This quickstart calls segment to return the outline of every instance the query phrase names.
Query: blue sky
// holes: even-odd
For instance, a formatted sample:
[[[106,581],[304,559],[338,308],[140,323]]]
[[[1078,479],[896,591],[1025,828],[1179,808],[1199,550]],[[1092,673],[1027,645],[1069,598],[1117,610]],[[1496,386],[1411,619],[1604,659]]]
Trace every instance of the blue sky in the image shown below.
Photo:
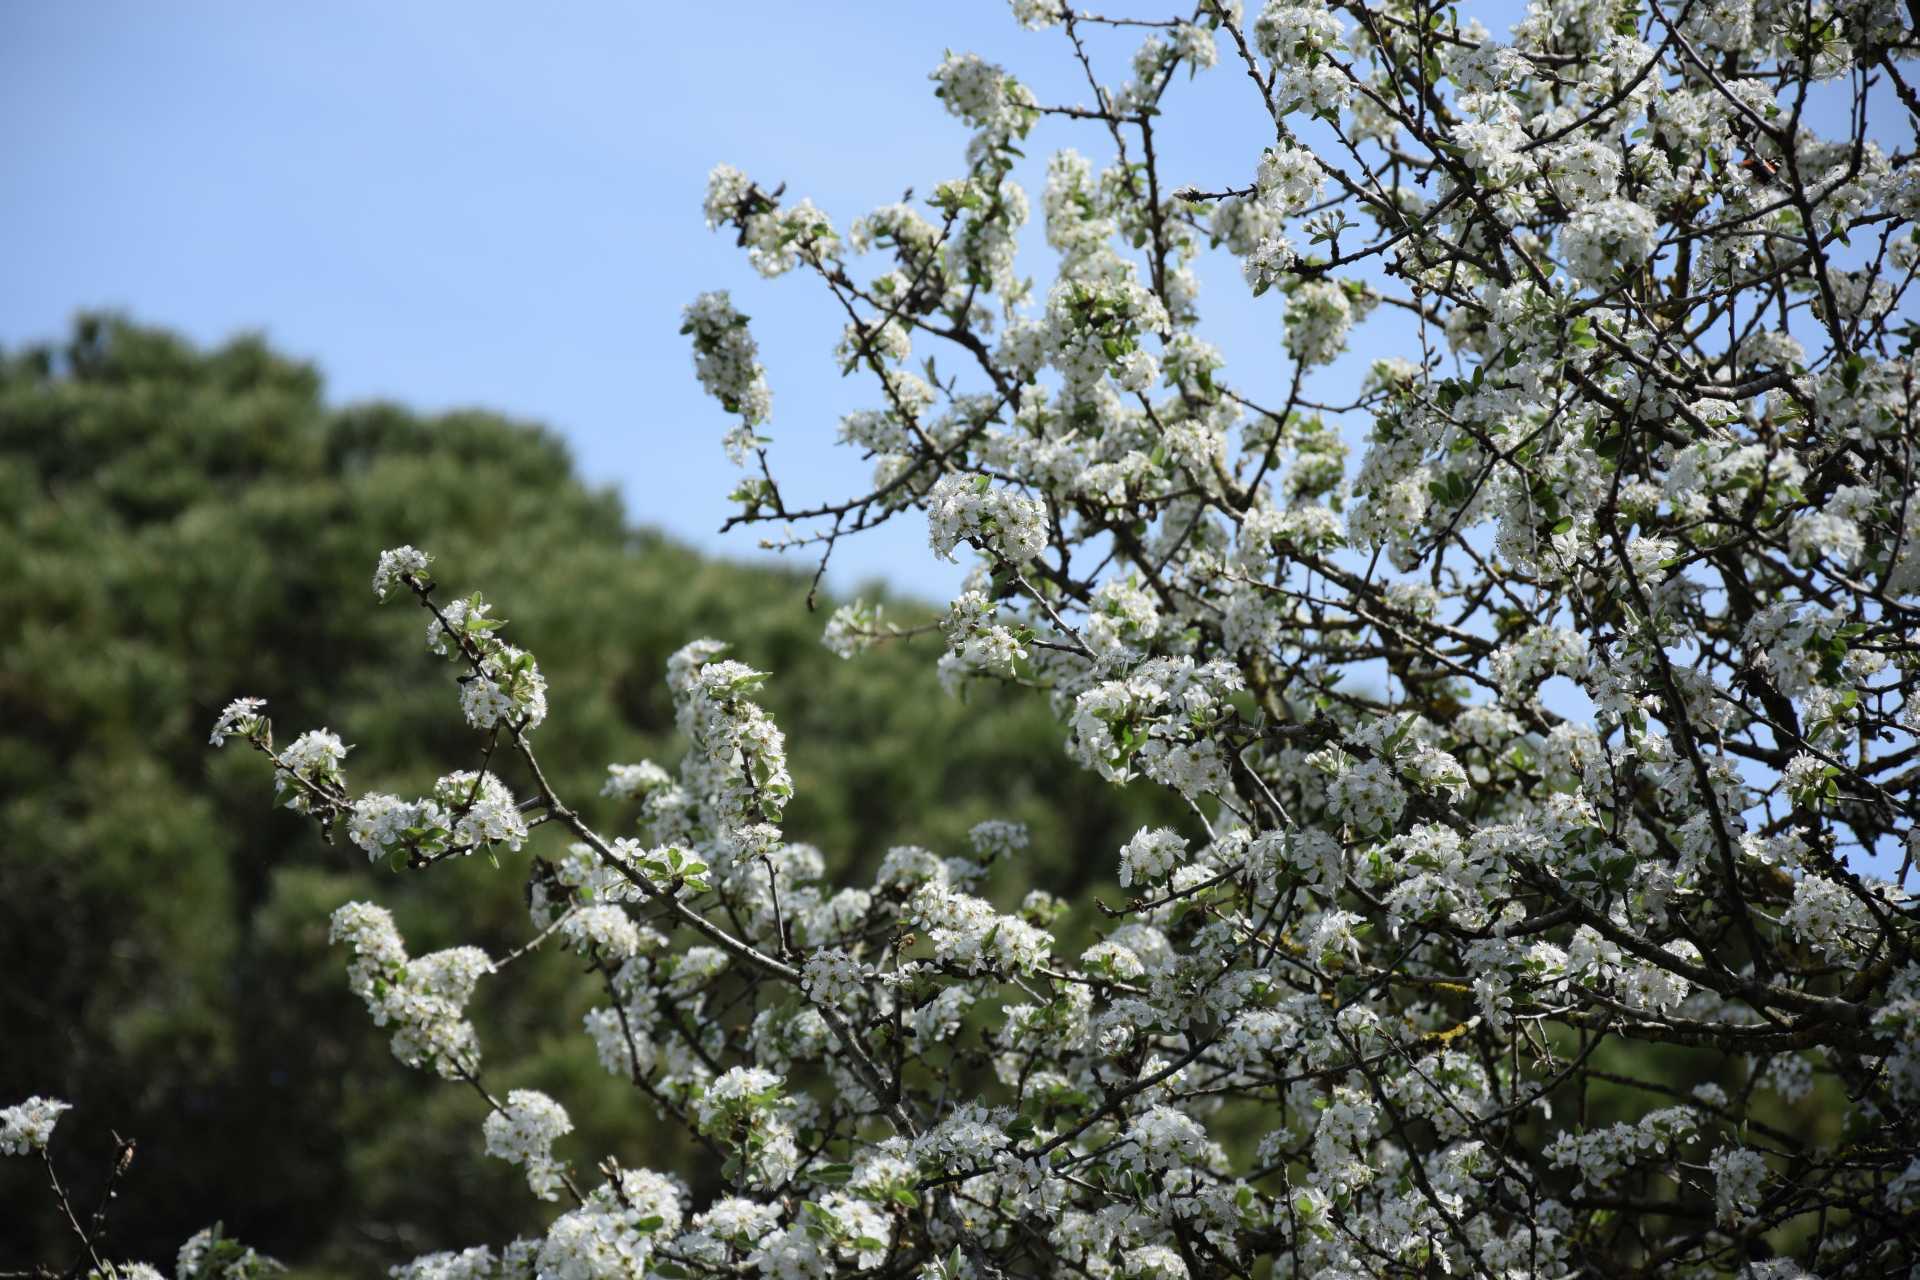
[[[870,402],[867,387],[839,379],[830,354],[841,320],[808,280],[758,281],[729,240],[707,233],[698,210],[708,168],[721,159],[814,198],[840,222],[960,171],[965,128],[945,115],[925,76],[948,47],[974,49],[1020,70],[1052,101],[1085,100],[1060,33],[1023,33],[997,0],[957,5],[334,3],[316,6],[177,0],[173,2],[0,5],[0,110],[13,125],[0,181],[0,345],[58,336],[79,308],[116,307],[210,343],[247,328],[320,365],[336,401],[388,396],[427,410],[473,404],[543,421],[565,434],[590,480],[618,483],[633,516],[730,555],[753,554],[754,535],[716,536],[734,474],[720,451],[721,415],[695,385],[677,312],[700,289],[728,286],[755,321],[774,388],[778,471],[789,494],[822,497],[853,492],[868,470],[852,453],[828,447],[841,412]],[[1195,89],[1231,95],[1234,111],[1207,111],[1178,137],[1196,180],[1239,183],[1261,144],[1243,80],[1216,73]],[[935,593],[958,578],[931,561],[918,515],[838,552],[834,578],[845,588],[872,574]],[[1276,313],[1256,326],[1243,290],[1217,289],[1227,320],[1255,352],[1278,345]],[[1131,39],[1113,47],[1111,81],[1122,78]]]

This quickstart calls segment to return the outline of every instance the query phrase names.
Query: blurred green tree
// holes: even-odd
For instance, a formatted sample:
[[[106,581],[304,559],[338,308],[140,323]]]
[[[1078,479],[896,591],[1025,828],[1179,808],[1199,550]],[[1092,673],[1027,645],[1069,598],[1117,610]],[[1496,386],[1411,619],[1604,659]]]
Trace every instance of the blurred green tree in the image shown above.
[[[549,675],[556,732],[543,739],[543,764],[604,830],[618,818],[596,796],[606,762],[678,758],[663,661],[686,640],[711,633],[775,676],[767,700],[790,735],[797,787],[788,830],[823,847],[833,867],[870,862],[902,839],[959,852],[970,824],[991,816],[1028,822],[1035,844],[1018,880],[1061,891],[1107,875],[1115,847],[1155,813],[1070,766],[1044,704],[982,685],[964,708],[936,687],[931,642],[865,655],[854,670],[822,648],[801,575],[714,561],[627,521],[615,494],[582,485],[562,444],[545,429],[474,411],[423,418],[391,404],[329,408],[317,371],[247,337],[204,353],[175,336],[109,316],[82,317],[67,342],[0,354],[0,974],[0,1099],[46,1092],[73,1102],[60,1156],[83,1201],[107,1168],[113,1127],[140,1143],[113,1217],[112,1254],[160,1259],[217,1216],[239,1237],[314,1274],[368,1274],[424,1251],[534,1229],[540,1216],[513,1167],[480,1158],[479,1099],[393,1065],[325,941],[329,910],[356,895],[391,905],[416,952],[470,940],[504,951],[526,937],[522,898],[528,856],[559,851],[551,831],[497,869],[482,858],[399,879],[259,802],[261,761],[206,749],[206,730],[226,698],[260,694],[287,739],[327,708],[348,743],[353,784],[417,794],[441,771],[475,766],[478,739],[459,728],[444,664],[424,654],[418,610],[376,608],[366,583],[377,551],[404,542],[431,546],[451,585],[483,586]],[[601,1071],[578,1024],[594,984],[561,954],[509,974],[517,998],[475,1003],[493,1084],[537,1086],[568,1097],[588,1150],[632,1151],[634,1164],[663,1162],[649,1147],[667,1141],[632,1094]],[[10,1205],[0,1272],[67,1248],[30,1161],[0,1163],[0,1204]]]

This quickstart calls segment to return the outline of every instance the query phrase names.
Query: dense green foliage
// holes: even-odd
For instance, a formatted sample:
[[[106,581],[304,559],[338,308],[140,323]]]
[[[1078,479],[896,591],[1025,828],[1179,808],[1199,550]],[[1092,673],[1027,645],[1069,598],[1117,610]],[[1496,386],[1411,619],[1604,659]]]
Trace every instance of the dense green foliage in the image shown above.
[[[351,896],[390,904],[416,952],[470,940],[497,952],[523,941],[526,859],[559,845],[551,830],[496,868],[480,858],[400,879],[260,802],[268,771],[256,756],[207,749],[207,727],[227,698],[263,695],[284,739],[326,716],[349,743],[352,784],[417,794],[442,770],[475,766],[478,736],[460,726],[444,664],[424,653],[418,610],[375,607],[366,579],[379,549],[406,541],[431,546],[451,583],[484,587],[551,677],[554,729],[541,740],[547,772],[606,831],[619,819],[595,797],[606,761],[678,758],[662,667],[669,652],[700,634],[730,639],[743,660],[776,673],[767,700],[790,735],[798,793],[787,826],[843,866],[908,840],[957,851],[969,824],[991,815],[1029,822],[1036,838],[1020,881],[1058,890],[1085,879],[1146,816],[1066,762],[1044,704],[981,687],[964,708],[934,685],[931,643],[894,648],[845,665],[821,647],[801,576],[714,562],[627,523],[616,497],[581,485],[562,446],[545,430],[472,411],[425,419],[388,404],[329,409],[317,373],[248,338],[203,354],[168,333],[86,318],[68,343],[0,355],[0,966],[0,1099],[45,1093],[72,1101],[57,1159],[84,1201],[105,1175],[115,1128],[140,1144],[113,1218],[112,1255],[160,1260],[216,1216],[239,1238],[320,1273],[365,1274],[430,1248],[504,1238],[541,1220],[517,1169],[479,1158],[482,1105],[474,1095],[398,1066],[344,983],[344,956],[326,945],[327,912]],[[531,1084],[568,1097],[586,1149],[631,1153],[633,1164],[675,1164],[633,1096],[601,1072],[578,1023],[591,983],[557,951],[485,988],[474,1006],[494,1088]],[[0,1166],[0,1205],[9,1205],[0,1272],[68,1249],[34,1162]]]

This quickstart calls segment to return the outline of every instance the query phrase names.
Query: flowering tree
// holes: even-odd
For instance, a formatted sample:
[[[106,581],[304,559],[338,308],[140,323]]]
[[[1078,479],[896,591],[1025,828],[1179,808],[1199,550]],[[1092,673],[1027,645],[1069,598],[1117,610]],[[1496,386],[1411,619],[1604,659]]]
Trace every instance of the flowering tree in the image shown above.
[[[745,318],[718,292],[686,309],[698,375],[735,421],[725,445],[744,469],[734,521],[819,550],[911,510],[925,513],[934,553],[973,564],[942,625],[948,681],[1005,680],[1046,692],[1075,759],[1115,783],[1167,787],[1191,809],[1188,829],[1143,830],[1116,853],[1120,904],[978,897],[986,865],[1021,857],[1023,831],[985,823],[967,851],[893,848],[861,887],[826,884],[824,855],[779,825],[791,789],[782,734],[754,700],[766,676],[699,639],[669,665],[686,760],[610,766],[606,791],[634,803],[635,834],[596,830],[545,780],[535,745],[549,715],[541,671],[479,595],[442,588],[424,551],[383,553],[373,588],[425,610],[428,646],[448,657],[479,758],[418,800],[348,789],[341,738],[319,729],[281,746],[258,702],[236,701],[215,727],[268,756],[284,802],[401,872],[561,830],[566,856],[529,864],[530,935],[508,956],[467,947],[412,957],[385,910],[353,903],[332,920],[354,986],[402,1059],[484,1097],[486,1153],[524,1167],[532,1193],[565,1206],[544,1238],[417,1259],[395,1276],[1517,1276],[1905,1274],[1920,1236],[1920,922],[1908,894],[1919,743],[1920,506],[1915,481],[1913,280],[1920,171],[1874,137],[1912,131],[1912,14],[1888,0],[1540,0],[1505,39],[1435,3],[1202,3],[1185,18],[1121,19],[1013,0],[1023,25],[1060,30],[1091,98],[1048,105],[998,66],[951,54],[932,77],[948,110],[972,130],[960,176],[836,230],[824,212],[721,166],[705,207],[765,275],[811,274],[846,314],[837,358],[878,385],[840,434],[874,461],[872,486],[847,501],[798,505],[775,479],[769,392]],[[728,1194],[696,1204],[678,1175],[568,1151],[563,1104],[535,1091],[494,1092],[464,1006],[477,985],[563,946],[605,981],[586,1028],[606,1066],[720,1166]],[[1272,135],[1226,190],[1200,190],[1155,145],[1177,78],[1224,60]],[[1256,400],[1200,336],[1196,264],[1218,248],[1284,311],[1278,399]],[[1057,274],[1043,291],[1017,273],[1020,143],[1048,116],[1089,131],[1105,160],[1054,153],[1042,203]],[[1403,350],[1341,392],[1342,354],[1368,321],[1396,317]],[[845,655],[906,633],[859,604],[835,613],[825,639]],[[1124,85],[1102,84],[1088,38],[1105,27],[1145,35]],[[1832,1121],[1812,1136],[1779,1116],[1816,1090]],[[1342,427],[1367,438],[1351,469]]]

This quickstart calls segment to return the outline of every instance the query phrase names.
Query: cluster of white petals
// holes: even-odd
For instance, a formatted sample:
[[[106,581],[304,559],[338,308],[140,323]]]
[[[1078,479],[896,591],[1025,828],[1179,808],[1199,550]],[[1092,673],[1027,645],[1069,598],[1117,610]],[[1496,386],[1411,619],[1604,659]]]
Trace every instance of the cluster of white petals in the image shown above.
[[[535,1196],[547,1200],[558,1200],[565,1173],[565,1166],[552,1155],[553,1141],[572,1131],[572,1123],[564,1108],[543,1092],[522,1089],[511,1091],[503,1107],[489,1113],[484,1124],[487,1155],[524,1166],[530,1189]]]
[[[0,1154],[24,1155],[45,1150],[61,1114],[71,1109],[70,1104],[51,1098],[33,1096],[20,1103],[0,1110]]]
[[[330,939],[348,944],[355,956],[348,969],[352,990],[364,1000],[377,1026],[395,1025],[391,1048],[398,1059],[409,1066],[430,1068],[447,1079],[469,1076],[478,1069],[480,1053],[476,1032],[463,1011],[480,977],[492,971],[487,955],[475,947],[458,947],[411,959],[389,912],[370,903],[352,902],[337,909],[332,917]]]
[[[932,78],[967,145],[950,178],[846,224],[724,165],[711,175],[704,212],[764,276],[811,276],[833,296],[839,367],[874,384],[838,432],[872,478],[854,497],[805,504],[776,483],[759,349],[726,294],[704,294],[685,311],[699,378],[732,420],[725,447],[754,466],[732,518],[819,553],[891,519],[925,520],[933,553],[968,565],[950,607],[918,624],[857,603],[833,611],[823,639],[840,656],[933,631],[948,688],[1002,680],[1048,700],[1070,759],[1167,807],[1069,886],[1037,887],[1024,830],[990,821],[957,848],[820,849],[787,827],[795,777],[753,653],[694,639],[667,666],[684,759],[609,766],[603,795],[625,815],[605,831],[549,788],[527,734],[547,716],[544,678],[478,596],[447,598],[411,546],[382,554],[374,586],[422,604],[486,760],[417,800],[346,793],[339,737],[317,730],[276,754],[258,702],[233,703],[213,729],[265,748],[292,803],[400,870],[484,846],[526,865],[531,936],[497,966],[471,947],[410,959],[386,911],[353,903],[334,916],[352,982],[404,1061],[480,1084],[478,1043],[463,1010],[479,976],[518,962],[584,967],[601,993],[584,1022],[601,1064],[699,1151],[699,1170],[625,1170],[573,1187],[551,1150],[569,1122],[552,1098],[517,1090],[483,1123],[487,1150],[525,1165],[535,1194],[573,1198],[541,1238],[419,1258],[405,1276],[932,1277],[1475,1276],[1513,1280],[1904,1275],[1920,1258],[1920,908],[1909,891],[1920,848],[1920,501],[1911,14],[1894,4],[1536,0],[1504,36],[1445,6],[1214,1],[1139,21],[1014,0],[1013,17],[1087,59],[1093,102],[1048,104],[999,64],[950,52]],[[1224,60],[1258,141],[1216,192],[1175,182],[1178,85]],[[1202,277],[1249,287],[1266,343],[1241,375],[1200,331]],[[1048,278],[1021,273],[1027,169],[1042,173]],[[1025,146],[1077,128],[1099,155],[1061,148],[1023,168]],[[1137,50],[1107,89],[1093,31]]]
[[[743,463],[756,440],[751,429],[767,421],[771,414],[771,397],[757,353],[757,346],[748,328],[748,319],[734,309],[726,292],[704,293],[684,310],[684,331],[692,335],[696,373],[703,387],[730,412],[740,416],[743,429],[728,437],[729,449],[736,463]]]

